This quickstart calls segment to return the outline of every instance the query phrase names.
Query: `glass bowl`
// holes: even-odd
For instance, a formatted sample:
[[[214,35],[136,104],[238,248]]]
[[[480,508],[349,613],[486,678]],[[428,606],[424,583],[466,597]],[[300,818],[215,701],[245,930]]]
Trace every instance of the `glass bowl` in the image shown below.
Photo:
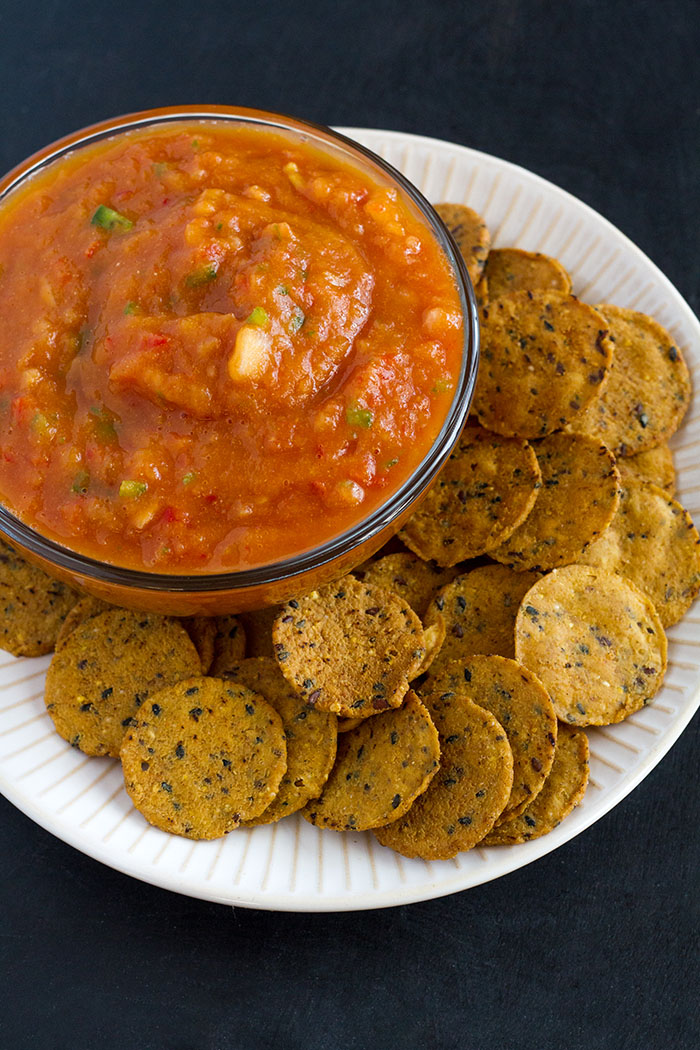
[[[451,404],[437,436],[418,467],[387,499],[346,531],[316,547],[281,561],[238,571],[189,574],[169,574],[125,568],[82,555],[45,536],[0,505],[0,535],[48,573],[88,593],[122,606],[175,615],[207,615],[243,611],[280,602],[336,579],[373,554],[395,532],[425,494],[449,456],[465,422],[475,386],[479,354],[478,315],[475,296],[463,258],[433,208],[403,175],[369,150],[331,129],[279,114],[243,108],[210,105],[162,108],[123,116],[78,131],[41,150],[0,179],[0,201],[48,165],[76,149],[123,132],[182,121],[223,121],[284,134],[303,141],[369,174],[375,182],[397,189],[405,201],[421,216],[435,238],[454,276],[461,304],[464,338],[461,367]]]

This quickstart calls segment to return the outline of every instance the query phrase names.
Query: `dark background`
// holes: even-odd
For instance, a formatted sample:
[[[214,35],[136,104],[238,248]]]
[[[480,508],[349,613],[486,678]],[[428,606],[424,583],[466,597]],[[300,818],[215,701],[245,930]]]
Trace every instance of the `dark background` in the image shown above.
[[[247,911],[190,900],[129,880],[55,840],[0,798],[0,1050],[151,1050],[406,1049],[696,1050],[700,1043],[697,990],[699,861],[698,748],[700,733],[697,718],[657,769],[620,805],[590,830],[539,862],[491,884],[440,900],[379,912],[299,916]],[[346,2],[299,0],[294,3],[120,1],[17,3],[0,2],[0,169],[5,170],[42,145],[76,128],[120,113],[166,104],[210,102],[274,109],[326,123],[399,129],[444,138],[508,158],[552,180],[598,209],[645,250],[698,311],[699,278],[700,14],[697,3],[493,0],[488,3]]]

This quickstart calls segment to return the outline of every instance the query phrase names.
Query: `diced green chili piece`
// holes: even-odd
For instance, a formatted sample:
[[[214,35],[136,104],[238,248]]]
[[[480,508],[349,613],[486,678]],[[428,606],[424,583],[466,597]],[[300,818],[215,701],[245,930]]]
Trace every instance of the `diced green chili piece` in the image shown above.
[[[132,315],[136,314],[140,312],[140,308],[139,304],[133,301],[128,301],[123,311],[125,315]]]
[[[195,481],[197,476],[196,472],[189,472],[183,477],[182,482],[186,486],[190,484]]]
[[[73,492],[80,495],[86,494],[90,481],[90,475],[88,471],[84,470],[80,470],[75,476],[71,487]]]
[[[102,228],[109,231],[116,229],[127,231],[133,227],[133,221],[129,219],[112,208],[105,205],[100,205],[92,216],[91,224]]]
[[[299,331],[304,324],[306,318],[304,313],[298,306],[289,322],[288,328],[289,332],[293,334]]]
[[[89,413],[93,419],[96,436],[99,441],[104,444],[111,443],[117,439],[117,433],[115,428],[114,421],[104,408],[96,407],[91,407]]]
[[[216,279],[218,272],[216,267],[212,264],[208,264],[197,269],[186,276],[185,282],[188,287],[196,288],[206,284]]]
[[[445,377],[441,377],[436,382],[433,387],[431,392],[436,395],[442,394],[448,391],[452,385],[450,380]]]
[[[246,320],[245,324],[262,325],[267,324],[268,318],[268,313],[261,307],[255,307]]]
[[[350,404],[346,409],[345,419],[349,425],[367,429],[372,426],[373,420],[373,413],[368,409],[360,407],[356,401]]]
[[[32,429],[37,433],[45,436],[49,434],[49,423],[45,415],[41,412],[37,411],[32,419],[31,424]]]
[[[127,499],[136,499],[143,495],[148,490],[148,483],[135,480],[125,479],[120,483],[119,492],[119,497]]]

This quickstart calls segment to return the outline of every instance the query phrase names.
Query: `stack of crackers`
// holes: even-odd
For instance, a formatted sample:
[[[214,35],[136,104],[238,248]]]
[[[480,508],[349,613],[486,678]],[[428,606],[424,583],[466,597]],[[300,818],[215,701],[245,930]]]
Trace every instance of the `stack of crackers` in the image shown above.
[[[559,262],[541,254],[492,247],[484,220],[463,205],[437,206],[466,260],[481,312],[482,359],[472,415],[436,484],[387,548],[343,580],[279,606],[233,617],[177,619],[118,609],[56,583],[4,546],[0,552],[4,646],[22,656],[55,650],[47,676],[45,702],[59,734],[87,754],[120,757],[128,793],[141,814],[160,829],[205,840],[300,812],[312,825],[338,831],[373,831],[380,843],[410,858],[446,859],[475,846],[519,843],[549,832],[581,801],[589,778],[586,727],[620,722],[652,700],[664,678],[667,656],[666,628],[680,619],[700,590],[700,538],[687,512],[674,498],[674,469],[667,441],[679,426],[690,401],[690,380],[681,352],[654,319],[616,306],[584,304],[571,293],[571,279]]]

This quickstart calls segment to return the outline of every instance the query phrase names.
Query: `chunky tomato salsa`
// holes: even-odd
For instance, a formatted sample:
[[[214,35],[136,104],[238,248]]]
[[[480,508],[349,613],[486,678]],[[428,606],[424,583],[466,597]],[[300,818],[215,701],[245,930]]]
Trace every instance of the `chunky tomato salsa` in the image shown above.
[[[0,212],[0,497],[22,520],[76,551],[116,564],[159,572],[216,572],[275,562],[331,539],[367,515],[409,476],[429,449],[446,415],[460,368],[463,334],[458,292],[451,272],[431,234],[393,189],[305,144],[278,135],[214,122],[191,122],[122,134],[66,156],[12,195]]]

